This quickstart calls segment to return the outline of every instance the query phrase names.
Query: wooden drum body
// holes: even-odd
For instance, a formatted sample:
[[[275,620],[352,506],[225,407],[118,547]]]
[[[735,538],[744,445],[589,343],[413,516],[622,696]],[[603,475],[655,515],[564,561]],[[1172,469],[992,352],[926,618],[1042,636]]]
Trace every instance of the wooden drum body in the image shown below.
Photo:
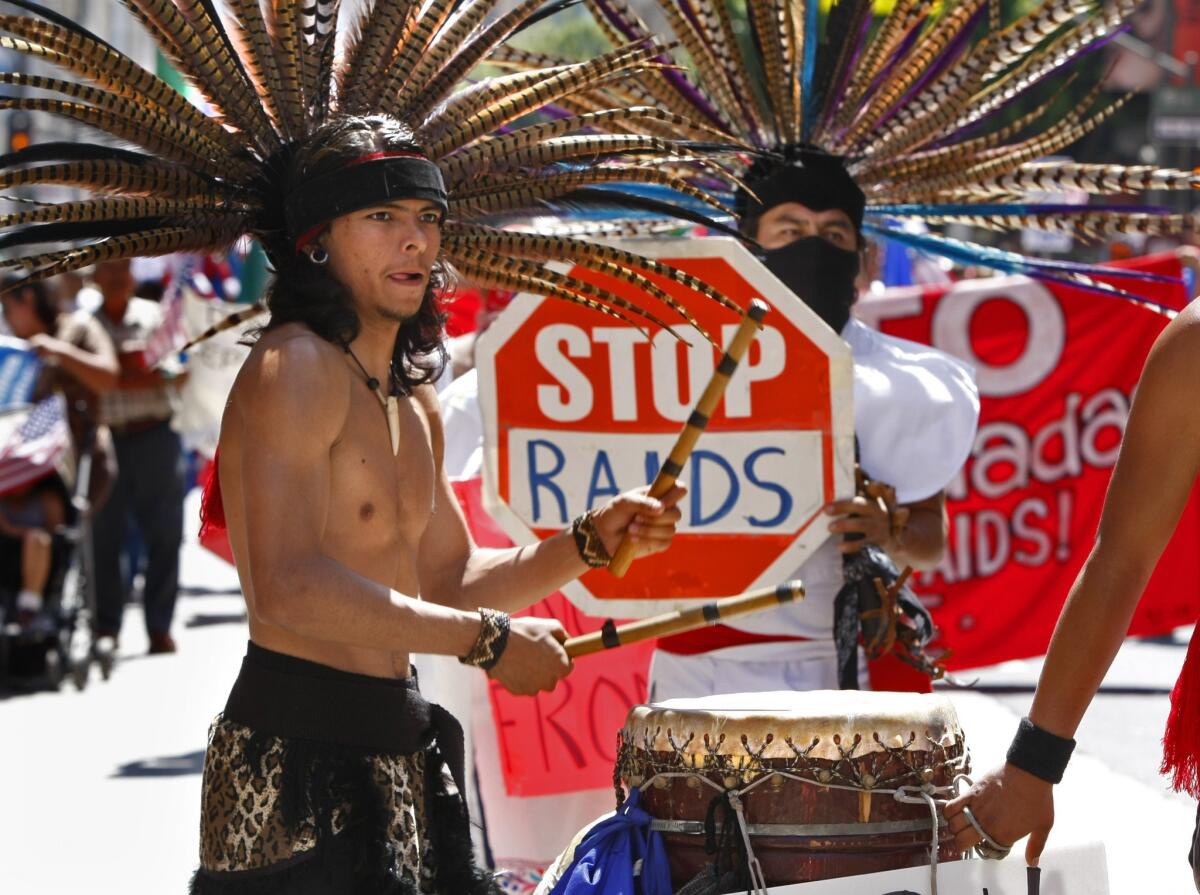
[[[641,787],[643,805],[664,835],[674,886],[683,886],[713,860],[706,850],[706,822],[714,799],[731,789],[739,792],[754,854],[769,886],[790,884],[929,864],[933,831],[930,804],[919,793],[948,798],[956,775],[969,773],[969,758],[953,706],[943,696],[855,691],[772,692],[672,700],[631,710],[619,738],[617,772],[627,785]],[[943,821],[940,822],[938,861],[961,858]],[[736,823],[732,811],[721,805],[707,831],[721,837],[722,818]],[[903,787],[914,803],[899,802],[892,792]]]

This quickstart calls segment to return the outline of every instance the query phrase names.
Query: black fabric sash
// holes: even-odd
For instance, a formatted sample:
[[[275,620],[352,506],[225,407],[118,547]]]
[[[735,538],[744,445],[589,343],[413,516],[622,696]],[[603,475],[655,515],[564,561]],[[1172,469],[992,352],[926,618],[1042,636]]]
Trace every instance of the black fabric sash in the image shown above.
[[[390,679],[352,673],[266,649],[249,641],[247,652],[223,713],[226,719],[252,728],[256,733],[346,747],[374,754],[411,754],[427,750],[434,740],[461,793],[464,789],[464,748],[462,726],[447,710],[422,698],[416,677]]]

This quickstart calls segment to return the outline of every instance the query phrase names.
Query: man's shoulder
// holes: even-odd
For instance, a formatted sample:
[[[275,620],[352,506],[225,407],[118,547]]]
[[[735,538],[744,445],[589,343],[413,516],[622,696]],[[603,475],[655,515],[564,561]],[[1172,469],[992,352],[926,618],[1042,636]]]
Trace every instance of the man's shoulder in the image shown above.
[[[345,367],[342,357],[344,351],[300,323],[287,323],[272,329],[263,331],[252,347],[248,360],[260,363],[271,361],[279,363],[313,365],[320,367],[332,366]]]
[[[905,365],[924,368],[935,374],[942,373],[957,379],[964,378],[973,383],[976,372],[972,365],[963,360],[937,348],[886,333],[852,318],[843,331],[842,337],[851,347],[854,363],[868,366],[901,363]]]
[[[1180,312],[1174,324],[1179,330],[1179,338],[1190,347],[1194,347],[1200,343],[1200,298],[1196,298]]]
[[[325,450],[340,437],[349,412],[350,402],[349,371],[339,349],[300,326],[288,325],[264,333],[252,348],[238,375],[231,392],[223,426],[236,421],[247,430],[247,436],[260,446],[269,445],[276,449],[302,453]]]
[[[235,389],[235,398],[246,400],[261,395],[275,399],[282,394],[300,394],[310,403],[334,400],[345,393],[349,372],[341,349],[318,336],[301,324],[286,324],[262,334],[254,344],[239,374]]]
[[[842,333],[842,338],[850,345],[855,358],[866,357],[879,353],[885,353],[889,355],[924,355],[948,357],[944,352],[927,345],[887,333],[852,316]]]
[[[1153,352],[1160,366],[1188,392],[1192,393],[1200,382],[1200,298],[1194,300],[1164,329]]]

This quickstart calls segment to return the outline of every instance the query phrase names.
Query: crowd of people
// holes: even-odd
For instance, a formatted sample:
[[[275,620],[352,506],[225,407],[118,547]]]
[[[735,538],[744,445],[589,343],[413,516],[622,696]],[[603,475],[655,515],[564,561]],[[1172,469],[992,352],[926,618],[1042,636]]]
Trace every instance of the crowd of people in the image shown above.
[[[35,404],[58,392],[64,400],[69,446],[46,474],[0,495],[0,547],[5,584],[17,591],[10,621],[33,631],[52,628],[45,595],[63,551],[54,536],[73,511],[70,485],[79,460],[85,453],[92,458],[86,505],[91,513],[96,603],[92,635],[118,642],[126,604],[138,592],[144,606],[150,654],[175,652],[171,628],[178,588],[186,466],[179,435],[170,427],[184,373],[171,366],[152,367],[146,363],[146,344],[160,322],[161,271],[139,282],[131,260],[110,260],[82,273],[19,286],[2,294],[4,330],[27,345],[41,360],[30,400]]]
[[[643,231],[648,219],[539,228],[535,212],[620,209],[736,234],[852,355],[853,429],[834,450],[854,486],[820,509],[829,537],[797,571],[809,588],[806,603],[658,643],[648,684],[650,699],[823,689],[928,691],[940,668],[925,652],[933,624],[899,567],[933,567],[948,549],[946,494],[976,442],[980,397],[970,366],[944,352],[876,332],[853,318],[873,236],[967,265],[1095,291],[1112,269],[948,237],[939,228],[964,220],[997,231],[1174,232],[1183,225],[1157,205],[1093,206],[1081,225],[1073,207],[1031,199],[1018,214],[1007,200],[1083,187],[1097,194],[1195,190],[1194,172],[1038,161],[1104,121],[1091,102],[1052,122],[1040,96],[1019,124],[992,131],[998,110],[1114,30],[1121,15],[1065,22],[1051,3],[1004,26],[977,5],[896,7],[869,41],[870,4],[834,4],[819,47],[817,7],[748,5],[755,59],[724,16],[661,0],[671,46],[616,3],[592,10],[621,46],[585,64],[536,54],[494,60],[521,70],[480,84],[462,78],[542,13],[526,3],[484,25],[490,6],[370,4],[339,41],[337,4],[241,5],[235,42],[211,4],[161,4],[141,20],[206,102],[196,106],[110,46],[33,6],[4,26],[49,44],[11,41],[13,52],[87,59],[74,68],[89,84],[44,80],[36,86],[97,103],[87,121],[145,152],[61,142],[6,156],[0,168],[59,161],[35,173],[107,198],[85,207],[58,206],[77,254],[16,254],[10,264],[37,275],[107,258],[56,282],[10,283],[3,293],[5,324],[42,362],[31,399],[61,395],[72,456],[94,459],[89,491],[97,640],[116,641],[135,580],[139,582],[151,653],[172,653],[186,480],[184,451],[173,423],[185,372],[146,354],[163,308],[140,294],[135,255],[217,251],[244,237],[256,240],[275,274],[262,300],[268,312],[230,389],[203,501],[205,530],[230,545],[248,614],[248,652],[205,746],[196,894],[268,891],[496,894],[498,885],[472,845],[462,724],[418,686],[414,655],[444,656],[479,686],[489,680],[518,697],[551,691],[573,671],[562,623],[520,613],[632,545],[636,559],[671,549],[686,489],[612,491],[533,546],[488,549],[476,545],[451,484],[451,462],[478,463],[482,438],[472,382],[449,387],[444,414],[436,386],[470,367],[470,338],[447,351],[438,301],[451,269],[481,286],[543,294],[658,326],[656,274],[720,303],[717,287],[645,257],[564,235]],[[1200,428],[1188,388],[1199,376],[1196,308],[1177,314],[1150,358],[1093,556],[1071,595],[1034,705],[1015,735],[1008,763],[944,809],[955,843],[996,859],[1030,831],[1029,861],[1036,862],[1052,820],[1052,791],[1074,749],[1073,735],[1200,469]],[[59,528],[75,507],[68,472],[10,490],[0,504],[0,555],[14,570],[13,624],[34,629],[45,611]],[[1191,660],[1174,734],[1176,784],[1200,792],[1200,658]],[[543,835],[537,860],[570,835],[561,816],[522,820]],[[547,895],[596,891],[585,855]],[[856,783],[859,831],[867,833],[875,775]],[[736,790],[717,796],[744,823]],[[903,659],[903,677],[873,661]],[[676,38],[689,57],[667,65]],[[716,370],[728,377],[737,364],[725,353]],[[630,878],[654,862],[625,861]],[[714,799],[704,831],[717,837]],[[699,331],[685,306],[666,302]],[[1066,642],[1086,643],[1083,663]]]
[[[161,321],[161,279],[139,281],[134,263],[119,261],[100,264],[80,278],[63,277],[10,291],[3,295],[3,326],[42,360],[32,397],[34,402],[56,392],[65,396],[73,454],[91,453],[94,471],[88,495],[94,517],[94,550],[98,603],[93,636],[118,638],[126,603],[140,593],[151,654],[176,650],[170,631],[178,583],[187,460],[171,423],[186,373],[167,365],[166,371],[146,364],[144,348]],[[826,550],[852,557],[865,543],[881,546],[914,566],[935,563],[945,550],[943,478],[940,467],[954,472],[973,436],[978,402],[969,370],[950,358],[927,351],[921,356],[943,386],[960,390],[960,401],[939,408],[938,427],[961,435],[932,445],[941,454],[915,461],[896,450],[923,444],[911,435],[885,434],[886,451],[875,455],[870,383],[884,377],[902,391],[906,344],[872,332],[851,317],[856,291],[868,286],[855,267],[848,275],[842,305],[823,307],[816,296],[808,299],[855,350],[861,460],[872,465],[891,463],[901,498],[899,505],[862,501],[831,509],[830,531],[863,534],[861,542],[830,539]],[[819,556],[800,572],[813,586],[806,616],[783,610],[735,628],[712,628],[701,638],[678,637],[659,642],[650,683],[651,699],[770,689],[806,690],[838,687],[840,670],[834,642],[818,635],[828,629],[841,575],[817,569],[831,558]],[[53,475],[0,497],[0,543],[8,584],[16,593],[13,622],[34,629],[48,624],[43,608],[52,565],[61,552],[52,535],[72,511],[64,477]],[[447,342],[448,361],[434,382],[444,416],[444,468],[450,477],[477,474],[483,447],[473,346],[508,301],[508,292],[466,290],[444,306],[458,335]],[[1010,841],[1039,823],[1029,857],[1035,862],[1049,824],[1049,788],[1034,776],[1009,766],[1006,779],[990,777],[977,792],[972,824],[960,819],[972,796],[953,805],[954,828],[965,847],[979,841],[978,823]],[[817,211],[804,204],[811,188],[795,183],[752,224],[761,238],[781,249],[795,244],[818,253],[856,251],[868,260],[853,203]],[[889,681],[859,652],[855,671],[860,686],[891,688]],[[1028,792],[1041,814],[1017,814],[1012,802],[1000,801],[999,787]],[[548,687],[566,665],[546,678],[514,679],[514,688]],[[941,475],[931,484],[905,485],[905,474]],[[1119,618],[1106,621],[1110,646],[1119,642]],[[897,531],[889,515],[907,508],[907,523]],[[1077,723],[1088,691],[1080,690],[1071,714]],[[531,851],[531,865],[545,866],[547,853]],[[928,513],[928,537],[920,535],[922,520],[910,514]],[[917,431],[925,426],[915,409],[908,418]],[[786,221],[787,231],[773,237],[768,228]],[[523,837],[550,846],[558,836]],[[803,298],[807,284],[796,279],[791,286]],[[909,407],[920,410],[921,398],[915,393]],[[809,627],[791,630],[788,619]],[[431,669],[434,693],[441,683]],[[585,798],[589,812],[600,806]]]

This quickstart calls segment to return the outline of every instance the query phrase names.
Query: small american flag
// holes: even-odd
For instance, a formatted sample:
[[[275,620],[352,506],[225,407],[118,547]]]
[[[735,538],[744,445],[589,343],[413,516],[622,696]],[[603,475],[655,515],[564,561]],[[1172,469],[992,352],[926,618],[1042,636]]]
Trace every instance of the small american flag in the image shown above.
[[[201,256],[188,255],[171,258],[171,280],[160,302],[162,321],[148,339],[145,350],[145,362],[150,367],[156,366],[163,360],[178,353],[189,340],[185,310],[185,289],[193,287]]]
[[[29,409],[0,414],[0,496],[41,478],[55,470],[57,462],[70,444],[70,433],[66,418],[66,405],[63,396],[53,395]]]

